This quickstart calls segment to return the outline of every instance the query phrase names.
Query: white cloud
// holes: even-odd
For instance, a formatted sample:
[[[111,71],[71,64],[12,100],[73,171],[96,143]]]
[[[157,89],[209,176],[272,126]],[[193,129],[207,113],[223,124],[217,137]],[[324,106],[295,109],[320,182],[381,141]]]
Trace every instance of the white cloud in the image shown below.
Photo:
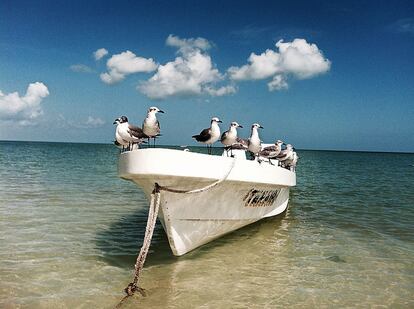
[[[221,96],[233,94],[237,92],[237,88],[233,85],[226,85],[228,86],[223,86],[216,89],[211,87],[205,87],[205,92],[212,96]]]
[[[198,38],[182,39],[177,36],[170,34],[167,39],[166,41],[166,45],[168,46],[177,47],[181,53],[187,53],[196,50],[201,50],[206,51],[211,48],[212,44],[206,39],[199,37]]]
[[[101,126],[105,124],[105,121],[100,118],[99,117],[95,118],[91,116],[88,116],[88,118],[85,123],[86,126],[92,128],[100,127]]]
[[[268,86],[269,91],[281,90],[289,88],[288,87],[288,85],[283,75],[275,75],[271,81],[267,84]]]
[[[245,65],[241,67],[231,67],[227,70],[230,76],[233,80],[247,80],[264,79],[272,76],[279,70],[278,66],[280,61],[280,54],[272,50],[268,49],[263,53],[259,55],[252,53],[248,59],[250,63]]]
[[[292,42],[288,42],[284,43],[282,40],[276,43],[276,47],[278,47],[281,55],[281,59],[282,67],[286,73],[290,73],[301,79],[310,78],[316,75],[327,72],[330,68],[331,62],[327,59],[325,59],[322,53],[318,48],[316,44],[309,44],[303,39],[296,39]]]
[[[108,54],[108,52],[105,48],[101,48],[97,50],[93,53],[93,55],[96,61],[100,60],[102,58]]]
[[[88,129],[97,128],[103,126],[106,122],[100,118],[98,117],[94,118],[96,117],[88,116],[87,120],[81,121],[75,121],[70,119],[66,119],[62,114],[59,114],[56,120],[59,128],[67,129],[71,128],[80,129]]]
[[[70,70],[74,71],[72,72],[87,73],[91,73],[95,72],[88,66],[83,64],[75,64],[70,66]]]
[[[100,74],[100,77],[102,81],[108,84],[113,84],[119,82],[125,78],[126,76],[134,73],[145,72],[147,73],[156,70],[157,65],[152,58],[145,58],[136,56],[133,52],[128,50],[126,51],[112,56],[107,62],[108,72]]]
[[[234,86],[224,86],[217,89],[213,87],[225,78],[213,64],[210,56],[206,51],[211,48],[212,44],[207,40],[203,38],[198,38],[182,39],[176,36],[169,35],[166,41],[166,45],[178,48],[176,59],[159,66],[155,74],[148,81],[142,81],[136,88],[151,99],[163,99],[170,96],[192,96],[196,95],[207,94],[216,96],[234,93],[236,89]]]
[[[173,61],[169,62],[164,65],[160,65],[156,73],[147,81],[141,83],[138,87],[140,91],[149,97],[155,99],[159,99],[175,95],[181,96],[192,95],[197,95],[202,93],[204,85],[210,83],[221,80],[221,76],[218,70],[213,67],[210,56],[203,54],[198,50],[197,50],[177,58]]]
[[[5,94],[0,90],[0,119],[7,121],[17,121],[19,124],[24,125],[34,124],[36,118],[43,114],[41,103],[43,99],[49,95],[48,88],[41,82],[30,83],[24,96],[20,96],[18,92],[14,92],[9,94]]]
[[[325,58],[319,49],[316,44],[310,44],[304,39],[295,39],[291,42],[283,42],[283,40],[278,41],[275,45],[278,51],[269,49],[259,55],[252,53],[248,59],[249,63],[240,67],[229,67],[228,72],[230,78],[236,81],[247,80],[258,80],[273,77],[272,81],[268,83],[269,91],[284,89],[288,87],[287,80],[288,75],[300,79],[306,79],[329,71],[331,64],[329,60]]]
[[[138,57],[129,50],[112,56],[107,62],[107,72],[100,74],[101,80],[108,84],[113,84],[121,81],[128,75],[141,72],[156,72],[147,80],[140,81],[136,89],[151,99],[164,99],[171,96],[196,96],[200,95],[221,96],[237,93],[236,81],[269,79],[267,84],[269,91],[288,89],[288,82],[290,78],[303,79],[311,78],[317,75],[325,73],[330,69],[331,63],[323,54],[316,44],[309,43],[304,39],[295,39],[291,42],[278,41],[275,45],[275,49],[269,49],[258,55],[253,53],[249,56],[247,64],[239,67],[233,66],[228,69],[226,74],[222,74],[213,63],[208,51],[212,48],[213,44],[204,38],[182,38],[170,34],[166,40],[166,45],[177,49],[175,59],[159,65],[151,58]]]

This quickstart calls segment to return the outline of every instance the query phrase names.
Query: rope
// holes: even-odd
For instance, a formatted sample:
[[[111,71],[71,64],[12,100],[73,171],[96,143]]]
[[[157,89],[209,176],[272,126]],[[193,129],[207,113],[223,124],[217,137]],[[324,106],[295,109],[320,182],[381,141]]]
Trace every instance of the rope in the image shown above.
[[[124,290],[126,294],[122,300],[117,304],[116,308],[120,308],[124,301],[129,297],[133,295],[136,291],[140,292],[142,296],[146,296],[145,290],[138,286],[138,281],[146,259],[148,253],[152,238],[159,210],[160,202],[160,192],[157,186],[155,186],[153,191],[151,194],[151,198],[146,228],[143,243],[136,261],[134,269],[134,279]]]
[[[160,190],[161,190],[173,193],[178,193],[189,194],[200,193],[208,190],[216,186],[227,179],[232,170],[235,164],[236,160],[237,159],[233,159],[231,166],[227,173],[224,176],[224,177],[213,183],[206,186],[202,188],[191,190],[183,190],[177,189],[161,186],[157,183],[155,183],[155,186]]]
[[[177,189],[161,186],[157,183],[155,183],[154,188],[151,194],[151,197],[147,222],[143,243],[137,258],[134,269],[134,276],[133,280],[124,290],[126,294],[117,305],[116,308],[120,308],[126,299],[133,295],[137,290],[142,296],[146,296],[145,290],[138,286],[138,281],[144,266],[151,242],[159,210],[161,199],[161,191],[165,191],[175,193],[191,194],[204,192],[216,186],[227,179],[233,168],[236,160],[233,159],[231,166],[227,173],[220,179],[202,188],[191,190],[185,190]]]

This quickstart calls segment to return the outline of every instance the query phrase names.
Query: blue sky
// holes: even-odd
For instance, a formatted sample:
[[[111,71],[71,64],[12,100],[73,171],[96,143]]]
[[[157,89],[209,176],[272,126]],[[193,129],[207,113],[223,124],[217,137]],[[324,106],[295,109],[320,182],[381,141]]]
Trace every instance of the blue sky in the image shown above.
[[[358,1],[354,2],[308,1],[291,3],[272,1],[179,1],[118,2],[90,1],[13,1],[0,2],[0,139],[111,143],[114,134],[113,119],[126,114],[132,123],[141,124],[148,107],[156,105],[167,112],[159,117],[162,127],[162,144],[194,145],[191,136],[207,126],[212,115],[221,117],[224,131],[232,120],[246,126],[238,134],[248,137],[250,124],[258,121],[264,128],[260,137],[267,143],[280,138],[302,149],[329,149],[414,152],[414,5],[412,1]],[[98,60],[94,58],[93,53],[103,47],[108,53]]]

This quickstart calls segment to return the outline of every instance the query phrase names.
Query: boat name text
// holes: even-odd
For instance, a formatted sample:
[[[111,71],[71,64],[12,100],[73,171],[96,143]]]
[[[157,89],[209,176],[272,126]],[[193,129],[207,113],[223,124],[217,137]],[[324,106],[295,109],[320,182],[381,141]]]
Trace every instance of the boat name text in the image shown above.
[[[245,207],[264,207],[271,206],[274,202],[279,194],[280,190],[262,190],[250,189],[244,197],[243,200],[245,203]]]

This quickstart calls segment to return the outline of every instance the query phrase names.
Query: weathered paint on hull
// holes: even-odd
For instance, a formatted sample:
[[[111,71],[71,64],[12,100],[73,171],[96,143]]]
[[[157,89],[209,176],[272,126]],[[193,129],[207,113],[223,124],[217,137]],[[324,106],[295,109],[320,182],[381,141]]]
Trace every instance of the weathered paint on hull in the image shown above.
[[[232,183],[225,183],[206,192],[189,195],[176,194],[167,192],[162,192],[161,206],[162,212],[160,219],[168,236],[169,242],[174,255],[180,256],[198,247],[224,235],[261,219],[265,217],[274,216],[285,211],[288,204],[289,192],[288,188],[277,189],[268,187],[260,190],[266,192],[278,191],[279,193],[273,203],[247,203],[242,199],[253,189],[257,189],[257,187]]]

